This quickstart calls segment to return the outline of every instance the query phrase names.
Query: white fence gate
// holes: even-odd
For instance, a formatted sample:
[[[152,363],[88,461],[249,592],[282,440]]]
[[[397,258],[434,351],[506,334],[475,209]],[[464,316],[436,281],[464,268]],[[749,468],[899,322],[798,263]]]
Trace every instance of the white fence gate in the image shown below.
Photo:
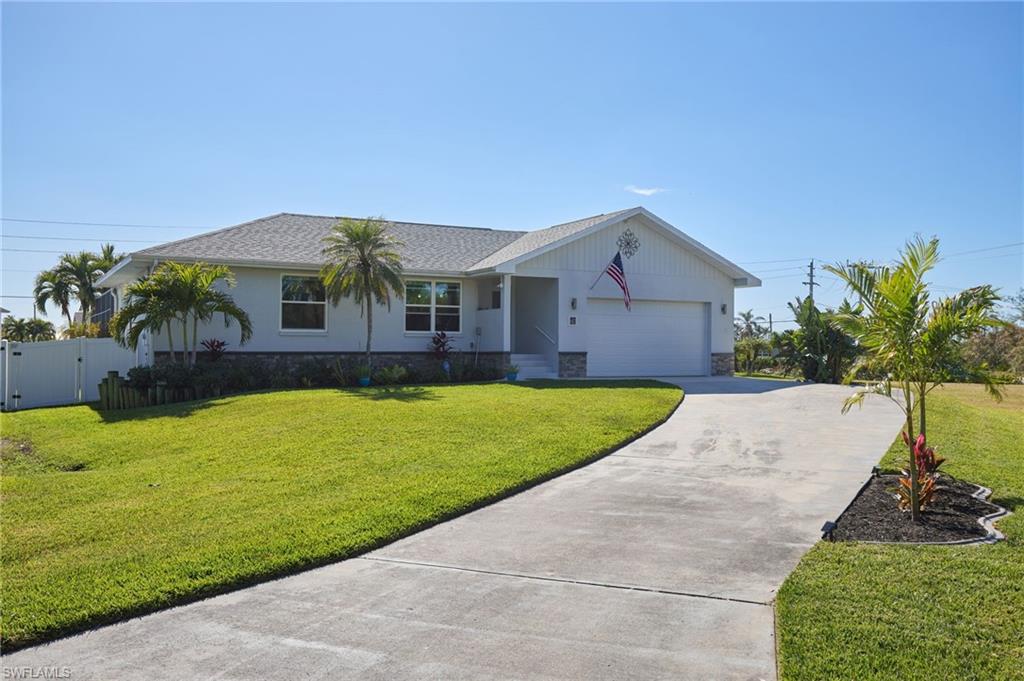
[[[131,368],[141,363],[136,352],[120,347],[110,338],[86,339],[88,338],[38,342],[17,342],[5,340],[0,341],[0,408],[7,411],[36,407],[73,404],[98,400],[98,384],[109,370],[124,374]]]

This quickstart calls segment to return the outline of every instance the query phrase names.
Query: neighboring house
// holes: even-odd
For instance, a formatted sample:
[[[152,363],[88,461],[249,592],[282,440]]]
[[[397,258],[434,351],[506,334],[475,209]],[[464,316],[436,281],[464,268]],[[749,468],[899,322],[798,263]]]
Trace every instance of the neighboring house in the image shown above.
[[[529,232],[392,222],[392,234],[404,244],[405,297],[375,311],[373,347],[381,362],[423,363],[433,331],[445,330],[464,357],[494,364],[520,363],[526,375],[582,377],[728,374],[733,368],[734,288],[760,286],[760,280],[639,206]],[[339,218],[284,213],[132,253],[98,283],[115,289],[118,302],[125,286],[165,260],[222,263],[232,267],[238,282],[231,294],[252,319],[255,335],[245,347],[237,346],[237,325],[227,330],[218,319],[202,328],[200,337],[228,339],[230,350],[263,356],[358,355],[365,342],[365,325],[357,305],[344,299],[336,308],[325,302],[319,279],[322,240]],[[633,306],[627,311],[620,288],[608,274],[598,277],[620,249]],[[150,341],[149,353],[167,351],[166,338]]]

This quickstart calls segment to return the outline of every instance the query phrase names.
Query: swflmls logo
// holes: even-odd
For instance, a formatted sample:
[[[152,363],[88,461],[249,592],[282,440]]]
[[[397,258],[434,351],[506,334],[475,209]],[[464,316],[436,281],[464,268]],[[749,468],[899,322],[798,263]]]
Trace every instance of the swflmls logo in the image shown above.
[[[71,678],[71,668],[67,666],[41,666],[37,667],[23,666],[18,667],[4,667],[2,679],[23,679],[27,680],[46,679],[67,679]]]

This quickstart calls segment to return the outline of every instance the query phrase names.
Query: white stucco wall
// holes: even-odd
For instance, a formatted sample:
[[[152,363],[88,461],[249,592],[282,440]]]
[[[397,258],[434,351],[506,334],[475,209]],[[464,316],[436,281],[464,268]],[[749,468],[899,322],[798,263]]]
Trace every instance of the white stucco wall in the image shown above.
[[[631,259],[623,257],[627,280],[633,300],[664,300],[709,303],[711,312],[710,353],[733,352],[734,283],[731,277],[693,252],[650,227],[644,218],[636,217],[518,264],[516,274],[559,278],[558,307],[558,331],[559,349],[563,352],[582,352],[587,350],[587,318],[586,309],[588,297],[621,298],[619,287],[605,274],[591,291],[590,287],[618,249],[617,240],[627,227],[639,238],[640,248]],[[577,316],[577,325],[569,326],[569,316]],[[577,308],[574,312],[570,306],[572,298],[577,299]],[[725,313],[720,312],[722,303],[726,305]]]
[[[199,339],[216,338],[228,341],[228,351],[271,352],[356,352],[365,349],[366,321],[360,315],[359,307],[352,300],[342,299],[337,306],[326,304],[326,331],[280,331],[280,295],[282,274],[315,275],[316,271],[232,267],[238,286],[228,290],[237,304],[248,313],[254,328],[253,338],[244,346],[239,347],[239,328],[235,322],[227,329],[219,315],[210,323],[200,325]],[[380,306],[374,306],[373,351],[419,352],[427,350],[431,332],[405,332],[405,306],[402,300],[393,300],[391,310]],[[460,334],[451,334],[453,346],[462,351],[469,352],[476,324],[477,288],[474,282],[450,277],[442,280],[462,282],[462,328]],[[167,351],[167,341],[165,332],[156,342],[155,351]],[[177,351],[181,350],[180,326],[175,331],[174,341]],[[496,339],[490,339],[500,347],[500,333],[492,331]],[[425,277],[408,277],[412,279],[429,279]]]

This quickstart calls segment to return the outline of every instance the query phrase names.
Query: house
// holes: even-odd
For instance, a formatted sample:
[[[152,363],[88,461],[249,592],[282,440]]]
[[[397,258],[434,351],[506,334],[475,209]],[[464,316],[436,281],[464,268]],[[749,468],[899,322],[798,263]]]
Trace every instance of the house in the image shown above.
[[[390,223],[392,234],[404,244],[405,298],[375,312],[373,348],[383,363],[417,364],[426,360],[429,340],[435,331],[445,331],[463,356],[494,364],[518,363],[524,376],[596,377],[730,374],[733,368],[734,288],[760,286],[760,280],[645,209],[639,206],[527,232],[399,222]],[[249,344],[229,350],[267,357],[358,355],[365,342],[365,326],[356,303],[344,300],[336,307],[326,302],[319,279],[322,240],[339,218],[284,213],[131,253],[98,283],[114,290],[117,305],[126,286],[164,260],[218,262],[232,267],[238,282],[231,295],[251,317],[255,332]],[[622,292],[611,276],[601,274],[619,251],[632,300],[628,310]],[[218,320],[200,330],[200,338],[237,339],[237,326],[227,330]],[[166,350],[166,339],[152,339],[148,355]]]

